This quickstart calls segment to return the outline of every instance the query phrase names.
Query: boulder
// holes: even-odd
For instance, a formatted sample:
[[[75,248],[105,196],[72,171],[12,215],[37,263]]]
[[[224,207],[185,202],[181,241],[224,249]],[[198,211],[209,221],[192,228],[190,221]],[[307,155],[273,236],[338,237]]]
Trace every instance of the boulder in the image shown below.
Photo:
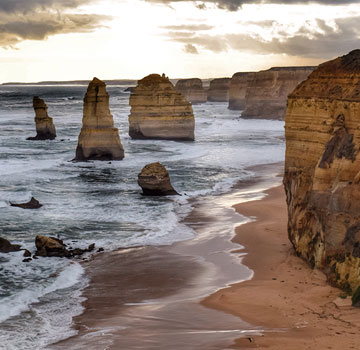
[[[36,200],[33,196],[30,201],[26,203],[14,204],[16,203],[11,203],[9,204],[13,207],[18,207],[24,209],[38,209],[42,207],[42,203],[41,205],[38,200]]]
[[[315,67],[275,67],[265,71],[257,72],[248,76],[245,100],[245,108],[241,116],[242,118],[257,119],[271,119],[284,120],[285,116],[287,99],[288,95],[293,91],[296,86],[308,77]]]
[[[47,110],[47,106],[44,101],[44,100],[36,96],[33,99],[33,106],[35,113],[35,119],[36,129],[37,135],[34,137],[30,137],[26,140],[52,140],[56,138],[56,130],[52,118],[48,116]]]
[[[214,79],[210,81],[210,86],[208,91],[207,92],[207,100],[211,102],[228,102],[229,100],[229,92],[231,79],[229,78],[217,78],[219,79]]]
[[[178,140],[194,140],[194,134],[195,122],[191,104],[177,91],[167,77],[156,74],[152,74],[139,81],[137,86],[130,96],[131,113],[129,117],[129,135],[134,139],[155,139]]]
[[[105,83],[96,78],[90,82],[84,99],[83,120],[83,125],[79,136],[75,159],[76,161],[97,160],[120,160],[124,158],[124,150],[119,137],[118,129],[114,127],[113,117],[110,112],[109,105],[109,96],[107,92]]]
[[[284,183],[288,208],[288,231],[289,237],[297,253],[305,259],[312,266],[323,270],[331,283],[344,289],[349,292],[358,290],[360,283],[360,115],[360,50],[355,50],[346,55],[322,64],[302,83],[289,95],[285,126],[286,140],[286,154]]]
[[[175,195],[179,195],[172,186],[171,184],[169,175],[165,167],[161,163],[157,162],[155,163],[151,163],[147,165],[143,168],[141,172],[138,176],[138,183],[143,191],[143,195],[150,196],[158,196]]]
[[[12,244],[7,239],[0,237],[0,253],[6,253],[19,251],[21,250],[21,246],[20,245]]]
[[[207,100],[207,93],[204,88],[203,85],[202,80],[198,78],[192,78],[190,79],[182,79],[178,80],[175,86],[175,89],[184,96],[186,100],[193,104],[205,103]]]

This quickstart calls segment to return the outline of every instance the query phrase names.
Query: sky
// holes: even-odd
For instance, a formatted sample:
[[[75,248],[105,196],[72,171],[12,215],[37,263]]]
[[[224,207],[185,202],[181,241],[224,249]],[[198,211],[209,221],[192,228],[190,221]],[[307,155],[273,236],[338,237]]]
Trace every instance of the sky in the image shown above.
[[[323,0],[312,1],[302,0],[207,0],[201,1],[175,0],[0,0],[0,83],[12,81],[33,82],[48,80],[64,80],[91,79],[95,76],[101,79],[139,79],[151,73],[164,73],[172,78],[186,78],[195,77],[204,78],[231,77],[235,72],[256,71],[274,66],[305,65],[316,65],[360,47],[360,1],[350,0],[337,1]]]

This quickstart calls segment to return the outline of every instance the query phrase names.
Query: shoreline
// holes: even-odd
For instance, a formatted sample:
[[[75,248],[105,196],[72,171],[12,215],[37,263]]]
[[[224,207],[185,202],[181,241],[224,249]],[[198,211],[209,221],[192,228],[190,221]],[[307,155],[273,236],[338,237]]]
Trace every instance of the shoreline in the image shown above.
[[[267,195],[265,198],[235,205],[236,211],[246,216],[254,218],[254,221],[238,226],[233,241],[244,246],[247,254],[243,259],[243,263],[250,267],[254,272],[254,278],[218,291],[202,301],[205,306],[230,313],[250,323],[264,328],[264,334],[252,337],[251,342],[247,339],[236,339],[232,348],[246,348],[299,350],[306,349],[357,349],[360,343],[360,310],[351,307],[351,297],[341,299],[342,291],[327,284],[325,275],[320,270],[312,270],[305,261],[295,255],[292,247],[287,237],[287,210],[285,200],[285,195],[282,185],[265,191]]]

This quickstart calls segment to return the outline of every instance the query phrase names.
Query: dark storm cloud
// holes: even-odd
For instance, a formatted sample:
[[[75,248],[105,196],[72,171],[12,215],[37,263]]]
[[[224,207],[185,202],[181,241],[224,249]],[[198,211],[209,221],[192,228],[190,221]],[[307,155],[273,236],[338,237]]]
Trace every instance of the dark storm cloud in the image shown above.
[[[307,4],[314,3],[326,5],[345,5],[353,3],[359,3],[360,0],[341,0],[337,1],[327,0],[274,0],[204,0],[196,2],[196,7],[206,9],[205,3],[212,3],[216,4],[219,8],[226,9],[230,11],[235,11],[239,9],[242,5],[247,4],[281,4],[285,5],[298,4]],[[168,4],[178,2],[194,2],[194,0],[144,0],[148,2]]]
[[[360,28],[358,25],[360,17],[336,19],[336,27],[332,27],[322,20],[317,20],[317,28],[302,26],[295,34],[290,35],[285,32],[278,32],[276,37],[274,37],[270,40],[265,40],[259,35],[238,33],[216,36],[204,35],[196,32],[190,33],[172,32],[167,35],[172,40],[187,45],[192,45],[215,52],[227,51],[229,48],[243,52],[247,52],[261,54],[285,54],[293,56],[299,56],[311,58],[330,58],[334,56],[339,55],[359,47],[360,43]]]
[[[12,47],[16,44],[24,40],[43,40],[52,35],[59,34],[89,32],[100,26],[105,21],[110,19],[110,17],[90,14],[85,14],[69,13],[69,10],[76,10],[79,5],[92,2],[92,0],[0,0],[0,46],[5,47]]]

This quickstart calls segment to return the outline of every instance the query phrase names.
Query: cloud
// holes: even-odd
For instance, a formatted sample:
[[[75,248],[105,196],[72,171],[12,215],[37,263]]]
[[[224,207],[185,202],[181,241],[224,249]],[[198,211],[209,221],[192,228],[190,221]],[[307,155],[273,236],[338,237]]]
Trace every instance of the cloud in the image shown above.
[[[199,54],[198,50],[197,50],[196,46],[195,46],[191,44],[187,44],[184,46],[184,50],[186,53],[193,54]]]
[[[359,3],[359,0],[340,0],[336,1],[330,0],[271,0],[203,0],[195,2],[196,6],[201,9],[206,9],[206,3],[213,3],[218,7],[222,9],[226,9],[230,11],[237,11],[242,5],[249,4],[280,4],[284,5],[299,4],[307,4],[314,3],[326,5],[345,5],[355,3]],[[168,4],[178,2],[194,2],[194,0],[144,0],[148,2]]]
[[[205,24],[198,24],[194,25],[190,24],[191,25],[174,25],[164,26],[160,28],[171,30],[180,31],[201,31],[213,29],[215,27]]]
[[[71,10],[75,10],[80,6],[93,0],[0,0],[0,46],[7,48],[12,48],[18,43],[25,40],[43,40],[52,35],[59,34],[90,32],[102,25],[104,21],[110,20],[110,16],[104,16],[93,14],[82,14],[68,12]]]
[[[219,53],[230,49],[259,54],[286,54],[292,56],[300,56],[310,58],[331,58],[360,47],[360,28],[358,24],[360,20],[360,16],[356,17],[344,18],[336,19],[333,27],[329,25],[323,20],[318,19],[316,22],[316,28],[303,26],[298,29],[294,34],[288,34],[285,30],[277,32],[270,40],[266,40],[261,36],[257,34],[235,33],[213,36],[195,32],[174,32],[168,33],[169,39],[186,45],[195,45],[204,49]]]

